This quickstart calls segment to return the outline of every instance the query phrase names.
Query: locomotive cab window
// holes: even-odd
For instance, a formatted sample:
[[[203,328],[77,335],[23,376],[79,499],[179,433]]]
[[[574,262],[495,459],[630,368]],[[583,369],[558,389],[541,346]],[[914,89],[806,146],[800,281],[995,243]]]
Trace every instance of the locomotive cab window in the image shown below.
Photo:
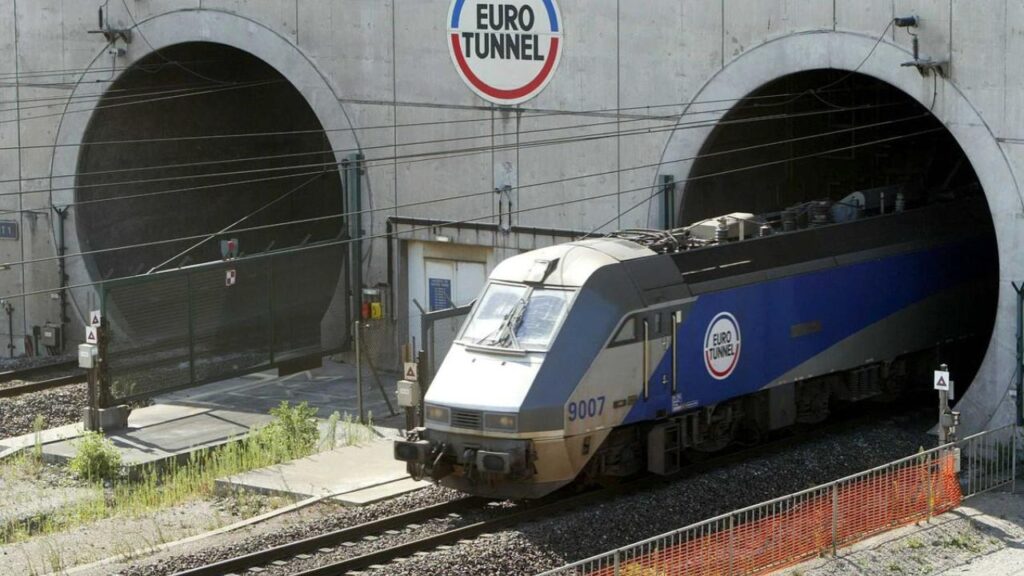
[[[479,346],[520,350],[547,350],[567,312],[573,292],[569,290],[542,287],[532,288],[527,286],[497,283],[492,283],[487,286],[478,306],[467,321],[460,337],[462,343]]]
[[[613,339],[611,345],[616,345],[629,343],[636,340],[636,317],[631,317],[626,319]]]

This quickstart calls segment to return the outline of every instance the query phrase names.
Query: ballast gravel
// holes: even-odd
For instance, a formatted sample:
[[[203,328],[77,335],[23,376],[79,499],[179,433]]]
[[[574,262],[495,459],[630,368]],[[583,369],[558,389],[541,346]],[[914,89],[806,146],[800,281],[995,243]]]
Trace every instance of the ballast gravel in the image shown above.
[[[824,435],[777,454],[753,457],[740,463],[730,464],[695,477],[682,479],[665,486],[621,497],[591,508],[572,511],[553,518],[501,532],[488,539],[478,539],[388,565],[367,573],[375,576],[476,575],[525,575],[534,574],[676,529],[692,523],[836,479],[915,453],[919,448],[934,446],[935,438],[925,433],[927,427],[919,421],[913,423],[889,421],[863,428]]]
[[[183,554],[180,550],[158,555],[112,572],[120,576],[163,576],[264,549],[413,510],[463,497],[461,493],[438,487],[430,487],[389,500],[362,507],[343,507],[339,505],[326,515],[290,525],[277,531],[242,537],[228,544],[191,551]],[[432,524],[425,529],[431,532],[441,530],[445,526]],[[381,542],[376,548],[384,548],[387,542]]]
[[[45,428],[53,428],[81,421],[81,408],[87,405],[87,385],[82,383],[44,391],[25,394],[16,397],[0,399],[0,440],[33,432],[33,423],[37,416],[42,416]]]
[[[464,575],[531,575],[693,523],[729,511],[800,490],[903,457],[935,444],[935,438],[926,433],[931,419],[926,415],[873,423],[858,429],[824,433],[774,454],[753,457],[688,478],[615,499],[587,509],[577,510],[427,553],[364,572],[379,576]],[[123,576],[161,576],[235,556],[459,497],[457,493],[436,486],[392,500],[362,508],[340,508],[329,516],[289,527],[285,530],[240,539],[229,544],[196,550],[184,555],[160,555],[116,572]],[[387,545],[434,533],[442,527],[459,524],[458,520],[441,520],[395,534],[382,534],[377,540],[339,547],[329,553],[262,568],[261,574],[269,576],[283,575],[383,548]]]

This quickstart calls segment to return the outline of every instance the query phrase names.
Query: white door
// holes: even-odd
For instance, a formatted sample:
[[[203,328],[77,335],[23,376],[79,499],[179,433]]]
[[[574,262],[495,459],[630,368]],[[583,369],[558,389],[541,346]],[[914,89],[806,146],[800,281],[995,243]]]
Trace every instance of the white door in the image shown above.
[[[486,279],[486,264],[477,262],[466,262],[460,261],[455,263],[454,304],[457,306],[463,306],[468,304],[478,297],[482,290]]]

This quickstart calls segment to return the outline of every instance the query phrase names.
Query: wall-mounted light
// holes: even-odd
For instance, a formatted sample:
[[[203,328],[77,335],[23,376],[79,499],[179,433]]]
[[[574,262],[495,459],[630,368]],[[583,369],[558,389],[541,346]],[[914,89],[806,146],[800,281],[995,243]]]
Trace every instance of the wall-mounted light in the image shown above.
[[[935,61],[930,58],[921,58],[919,52],[919,36],[910,29],[919,27],[920,22],[917,16],[912,15],[910,16],[898,17],[894,18],[893,23],[894,26],[907,29],[907,33],[912,37],[912,50],[913,60],[901,64],[901,66],[907,67],[912,66],[918,69],[922,76],[927,76],[929,72],[934,71],[941,76],[945,77],[944,62]]]
[[[446,243],[450,243],[452,241],[451,237],[444,235],[435,235],[434,239],[438,242]]]

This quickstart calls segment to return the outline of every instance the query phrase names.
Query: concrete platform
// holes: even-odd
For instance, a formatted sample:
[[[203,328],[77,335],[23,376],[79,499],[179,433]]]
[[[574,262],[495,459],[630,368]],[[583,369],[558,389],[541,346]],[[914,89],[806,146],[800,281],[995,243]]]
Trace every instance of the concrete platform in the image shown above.
[[[122,461],[129,466],[155,464],[185,456],[193,450],[213,447],[244,435],[253,427],[270,421],[269,411],[283,400],[295,404],[305,401],[318,410],[318,416],[325,420],[333,412],[355,415],[358,411],[355,370],[351,365],[325,360],[324,367],[279,378],[274,372],[263,372],[156,397],[154,405],[134,410],[129,417],[127,429],[107,434],[122,454]],[[376,424],[400,426],[404,419],[402,415],[390,416],[383,396],[370,377],[363,380],[365,410],[372,413]],[[69,430],[52,436],[53,441],[43,446],[44,458],[50,461],[66,461],[77,453],[75,438],[67,438]],[[396,376],[381,374],[382,384],[391,401],[395,405]]]
[[[427,486],[429,482],[417,482],[408,477],[403,463],[394,460],[391,442],[385,438],[359,446],[345,446],[294,461],[218,480],[217,491],[250,490],[265,494],[281,495],[296,498],[331,496],[335,500],[348,505],[359,506],[389,498]]]

